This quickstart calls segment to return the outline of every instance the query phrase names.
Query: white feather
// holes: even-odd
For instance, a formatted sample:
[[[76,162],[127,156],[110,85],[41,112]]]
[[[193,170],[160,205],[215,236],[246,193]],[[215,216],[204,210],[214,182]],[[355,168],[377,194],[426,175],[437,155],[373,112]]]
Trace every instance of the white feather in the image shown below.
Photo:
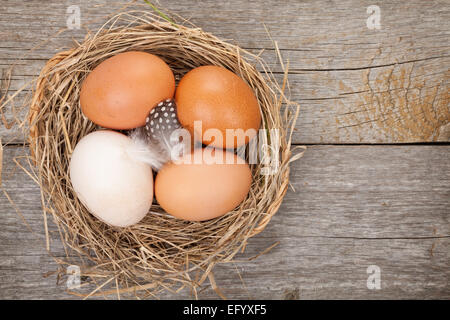
[[[166,145],[162,146],[159,144],[151,141],[147,136],[143,128],[138,128],[134,130],[128,135],[132,139],[132,143],[130,147],[127,151],[130,157],[138,161],[146,163],[150,165],[154,170],[158,171],[164,164],[170,160],[170,150],[166,149],[170,146]]]

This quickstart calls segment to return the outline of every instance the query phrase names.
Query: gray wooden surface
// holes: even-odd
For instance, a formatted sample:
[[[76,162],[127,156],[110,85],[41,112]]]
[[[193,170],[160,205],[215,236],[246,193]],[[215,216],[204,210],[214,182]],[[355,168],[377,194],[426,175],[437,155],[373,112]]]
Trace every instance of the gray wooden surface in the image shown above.
[[[372,1],[212,1],[161,1],[160,4],[171,12],[182,16],[206,30],[256,53],[264,49],[263,56],[274,72],[280,72],[281,68],[276,57],[273,44],[264,27],[277,42],[284,59],[290,62],[291,98],[302,104],[302,114],[298,121],[294,139],[295,143],[387,143],[433,141],[449,141],[450,135],[448,102],[448,89],[450,57],[450,11],[448,1],[383,1],[379,3],[381,14],[381,30],[367,29],[367,7],[376,3]],[[12,92],[32,79],[51,56],[64,47],[70,47],[74,40],[82,41],[87,29],[68,30],[56,36],[60,30],[66,27],[67,7],[72,4],[80,6],[81,22],[93,31],[105,22],[104,16],[118,11],[127,1],[91,1],[83,0],[62,2],[10,0],[2,3],[0,10],[0,69],[17,62],[11,85]],[[0,128],[4,141],[20,142],[23,138],[19,130],[6,131]],[[50,38],[47,42],[21,60],[17,61],[29,49]]]
[[[251,239],[245,253],[238,256],[235,263],[220,266],[214,271],[217,283],[228,298],[304,299],[377,298],[450,298],[450,145],[450,113],[448,91],[450,56],[450,5],[448,1],[208,1],[161,1],[160,6],[183,16],[204,29],[254,52],[260,52],[279,78],[281,69],[264,25],[277,42],[283,57],[290,62],[290,97],[303,105],[294,136],[294,144],[309,144],[304,157],[292,165],[291,181],[293,189],[288,191],[282,206],[264,232]],[[0,132],[3,148],[2,190],[0,197],[0,298],[64,299],[77,298],[65,293],[65,283],[56,284],[55,270],[57,266],[46,250],[38,186],[13,161],[23,162],[25,128],[9,128],[2,122]],[[57,36],[53,36],[66,26],[66,10],[69,5],[79,5],[81,12],[81,22],[93,30],[103,23],[103,17],[120,9],[126,2],[80,0],[63,2],[10,0],[0,2],[0,69],[14,65],[9,95],[35,77],[45,62],[56,52],[85,37],[86,29],[66,31]],[[366,27],[367,7],[376,4],[381,8],[381,30],[371,30]],[[381,290],[369,290],[367,268],[372,265],[380,267]],[[64,255],[55,230],[50,228],[52,256]],[[17,105],[2,110],[6,122],[26,112]],[[166,293],[160,298],[189,298],[189,292],[183,291],[177,295]],[[206,286],[199,298],[217,298],[216,294]],[[247,260],[275,243],[279,244],[256,260]],[[44,46],[28,51],[51,36]],[[20,95],[18,102],[31,92],[27,91]]]

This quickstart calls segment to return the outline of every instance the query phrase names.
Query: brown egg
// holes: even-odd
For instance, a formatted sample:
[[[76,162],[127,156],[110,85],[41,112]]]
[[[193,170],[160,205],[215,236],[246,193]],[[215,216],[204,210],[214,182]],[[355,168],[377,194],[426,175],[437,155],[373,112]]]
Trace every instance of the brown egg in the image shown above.
[[[246,162],[233,153],[213,148],[198,149],[183,157],[180,161],[167,163],[157,174],[155,182],[155,195],[158,202],[166,212],[178,218],[193,221],[203,221],[218,217],[232,210],[246,198],[251,186],[252,177],[250,169]],[[219,162],[222,158],[221,163],[214,163],[214,158]],[[226,160],[232,160],[232,164]]]
[[[194,135],[194,121],[202,121],[201,135],[201,140],[204,144],[219,147],[234,148],[247,143],[256,135],[256,131],[260,127],[261,117],[257,99],[251,88],[239,76],[224,68],[216,66],[201,66],[190,71],[182,78],[175,93],[175,97],[178,108],[178,117],[181,124]],[[204,135],[207,129],[216,129],[224,140],[213,138],[214,132],[209,137]],[[236,131],[236,137],[226,139],[226,129],[242,129],[243,131]],[[249,129],[255,130],[247,135],[244,133]]]
[[[130,129],[144,125],[148,112],[161,100],[172,98],[175,90],[175,79],[170,67],[160,58],[151,54],[143,52],[132,51],[119,54],[108,59],[99,64],[87,77],[82,84],[80,96],[80,102],[83,113],[93,122],[104,127],[114,129]]]

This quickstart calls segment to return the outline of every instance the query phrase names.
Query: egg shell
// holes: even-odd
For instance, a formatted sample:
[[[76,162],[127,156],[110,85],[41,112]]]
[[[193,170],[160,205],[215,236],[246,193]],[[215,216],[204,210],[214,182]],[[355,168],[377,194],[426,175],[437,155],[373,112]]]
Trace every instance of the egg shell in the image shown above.
[[[175,78],[170,68],[161,58],[145,52],[131,51],[129,52],[121,53],[105,60],[91,71],[82,84],[80,95],[80,101],[82,112],[93,122],[106,128],[117,129],[129,129],[143,126],[148,112],[161,100],[172,98],[175,90]]]
[[[128,153],[132,143],[131,139],[120,133],[107,130],[102,130],[88,134],[79,141],[72,154],[69,167],[71,184],[79,199],[92,214],[109,225],[120,227],[130,226],[140,221],[148,212],[151,206],[153,198],[153,178],[151,166],[135,160]]]
[[[203,144],[221,148],[235,148],[247,143],[257,134],[252,131],[248,137],[240,133],[241,142],[237,139],[226,139],[226,129],[243,129],[244,132],[249,129],[257,130],[260,126],[261,120],[261,115],[257,99],[253,91],[244,80],[229,70],[218,66],[201,66],[190,71],[181,79],[179,84],[175,93],[175,98],[177,105],[178,117],[181,124],[194,135],[194,121],[202,121],[202,131],[198,132]],[[217,129],[222,133],[223,141],[206,137],[204,137],[206,129]]]
[[[252,177],[250,168],[246,162],[233,153],[219,149],[205,148],[195,150],[178,161],[167,163],[158,173],[155,180],[155,195],[158,202],[166,212],[178,218],[191,221],[202,221],[219,217],[232,210],[246,198],[251,186]],[[219,159],[223,159],[222,165],[209,160],[211,154]],[[225,163],[227,157],[232,160],[233,164]]]

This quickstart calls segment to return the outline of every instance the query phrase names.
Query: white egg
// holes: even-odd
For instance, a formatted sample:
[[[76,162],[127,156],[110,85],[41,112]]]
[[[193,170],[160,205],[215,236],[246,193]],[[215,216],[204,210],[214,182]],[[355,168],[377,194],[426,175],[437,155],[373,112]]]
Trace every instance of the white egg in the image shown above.
[[[80,140],[73,151],[70,163],[70,177],[73,188],[80,200],[94,216],[112,226],[125,227],[137,223],[148,213],[152,203],[153,195],[153,177],[151,167],[130,157],[129,151],[133,142],[129,137],[117,132],[106,130],[102,130],[88,134]]]

